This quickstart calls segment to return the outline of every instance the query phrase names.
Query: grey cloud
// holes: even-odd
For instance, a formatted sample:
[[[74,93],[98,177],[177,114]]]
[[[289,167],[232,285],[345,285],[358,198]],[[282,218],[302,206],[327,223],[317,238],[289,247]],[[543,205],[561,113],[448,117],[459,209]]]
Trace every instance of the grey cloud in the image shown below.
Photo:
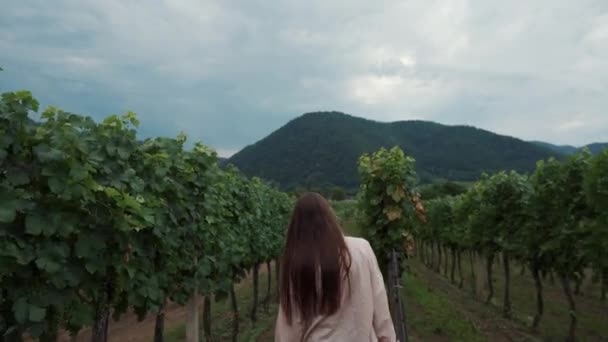
[[[270,3],[259,0],[218,2],[191,0],[122,1],[32,0],[5,4],[0,19],[0,43],[5,71],[0,77],[0,89],[31,88],[42,101],[98,117],[131,109],[142,117],[142,135],[174,135],[183,129],[194,140],[200,139],[224,152],[234,151],[262,137],[304,111],[336,109],[378,120],[427,119],[453,124],[468,124],[524,138],[574,144],[608,139],[608,96],[608,4],[604,1],[543,0],[527,2],[467,0],[439,1],[281,1]]]

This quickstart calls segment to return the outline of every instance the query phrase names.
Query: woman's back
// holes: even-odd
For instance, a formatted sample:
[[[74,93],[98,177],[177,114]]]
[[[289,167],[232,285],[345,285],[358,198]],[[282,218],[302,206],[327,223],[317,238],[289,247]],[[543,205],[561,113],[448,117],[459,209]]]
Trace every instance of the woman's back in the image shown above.
[[[382,341],[396,341],[394,329],[390,315],[384,283],[373,250],[366,240],[358,238],[346,237],[345,241],[351,256],[351,263],[348,277],[345,277],[340,308],[333,315],[316,317],[305,331],[296,310],[293,314],[292,325],[288,324],[281,306],[276,324],[275,341],[281,342],[304,341],[351,341],[355,342]]]

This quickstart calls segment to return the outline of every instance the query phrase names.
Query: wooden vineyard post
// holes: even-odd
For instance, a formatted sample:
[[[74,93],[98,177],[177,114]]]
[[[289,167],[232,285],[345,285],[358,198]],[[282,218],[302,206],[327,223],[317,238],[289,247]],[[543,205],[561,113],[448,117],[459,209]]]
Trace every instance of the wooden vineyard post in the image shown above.
[[[186,322],[186,342],[199,342],[199,332],[198,325],[199,321],[198,314],[198,295],[196,289],[187,305]]]
[[[389,254],[388,281],[388,289],[389,303],[394,326],[396,332],[397,340],[401,342],[406,342],[408,341],[405,311],[402,296],[402,290],[399,267],[399,258],[396,251],[392,250]]]

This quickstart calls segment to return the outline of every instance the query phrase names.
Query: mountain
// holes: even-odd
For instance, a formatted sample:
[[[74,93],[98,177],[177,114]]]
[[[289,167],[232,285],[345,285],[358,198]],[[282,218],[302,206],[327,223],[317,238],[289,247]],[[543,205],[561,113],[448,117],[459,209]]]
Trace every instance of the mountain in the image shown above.
[[[467,126],[448,126],[432,122],[420,121],[377,122],[337,112],[317,112],[305,114],[293,120],[256,143],[245,148],[231,157],[227,162],[235,165],[248,175],[257,176],[276,182],[285,188],[340,186],[349,189],[358,188],[357,161],[361,154],[375,151],[381,147],[399,146],[408,154],[414,157],[418,174],[423,182],[440,178],[466,181],[475,180],[481,173],[509,169],[525,172],[533,169],[537,160],[543,159],[556,154],[550,149],[514,138]]]
[[[530,141],[539,146],[545,147],[562,154],[567,155],[572,154],[584,148],[588,148],[592,154],[596,154],[604,149],[608,148],[608,143],[594,143],[586,145],[581,147],[577,147],[569,145],[556,145],[540,141]]]
[[[550,149],[561,154],[567,155],[575,153],[578,149],[577,147],[569,145],[557,145],[545,142],[539,141],[531,141],[531,143]]]
[[[597,154],[604,150],[608,148],[608,143],[593,143],[585,146],[594,154]]]

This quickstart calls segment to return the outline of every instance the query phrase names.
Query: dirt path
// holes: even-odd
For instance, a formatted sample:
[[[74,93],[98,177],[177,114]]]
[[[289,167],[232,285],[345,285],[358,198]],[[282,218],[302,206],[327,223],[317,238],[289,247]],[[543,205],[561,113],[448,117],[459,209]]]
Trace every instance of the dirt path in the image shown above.
[[[108,331],[108,338],[109,342],[148,342],[153,340],[156,321],[156,316],[152,314],[148,314],[142,321],[138,321],[137,317],[133,312],[129,312],[123,315],[119,321],[110,320]],[[172,330],[177,328],[185,323],[186,317],[186,307],[175,303],[170,303],[165,310],[165,334]],[[91,329],[87,328],[80,331],[76,338],[76,342],[88,342],[91,338]],[[252,280],[251,272],[240,283],[235,285],[235,290],[245,287],[250,287]],[[72,341],[67,333],[64,333],[59,336],[58,342],[68,342]],[[267,272],[266,267],[260,267],[259,274],[260,278],[266,275]],[[198,301],[203,304],[203,297]]]
[[[274,327],[271,328],[273,329],[268,329],[263,332],[256,340],[256,342],[266,342],[273,341],[274,339]]]
[[[155,321],[156,317],[150,314],[142,321],[138,321],[136,315],[129,312],[122,317],[118,322],[111,320],[109,324],[108,333],[108,340],[112,342],[145,342],[153,340],[154,335]],[[186,308],[176,304],[169,304],[166,310],[165,317],[165,333],[185,322]],[[75,341],[90,341],[91,337],[91,328],[81,330]],[[59,337],[59,342],[67,342],[71,339],[66,333]]]

